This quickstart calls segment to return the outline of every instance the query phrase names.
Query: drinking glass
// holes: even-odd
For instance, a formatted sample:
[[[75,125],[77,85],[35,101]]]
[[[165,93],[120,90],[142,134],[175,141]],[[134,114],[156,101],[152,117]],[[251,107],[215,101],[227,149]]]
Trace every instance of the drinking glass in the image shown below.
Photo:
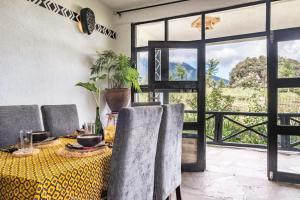
[[[95,123],[86,123],[86,126],[85,124],[87,134],[95,134]]]
[[[22,130],[20,131],[20,135],[21,151],[28,153],[26,152],[31,152],[32,150],[32,130]]]

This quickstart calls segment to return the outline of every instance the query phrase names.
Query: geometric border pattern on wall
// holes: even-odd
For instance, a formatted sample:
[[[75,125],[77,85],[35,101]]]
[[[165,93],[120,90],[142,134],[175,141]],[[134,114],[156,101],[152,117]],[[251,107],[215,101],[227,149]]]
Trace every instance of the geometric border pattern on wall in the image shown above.
[[[58,4],[50,1],[48,0],[26,0],[40,6],[50,11],[60,15],[68,18],[76,22],[79,22],[80,20],[80,14],[77,13]],[[113,39],[116,39],[116,32],[110,29],[109,29],[102,25],[98,24],[96,24],[95,27],[96,30],[102,34],[103,34]]]

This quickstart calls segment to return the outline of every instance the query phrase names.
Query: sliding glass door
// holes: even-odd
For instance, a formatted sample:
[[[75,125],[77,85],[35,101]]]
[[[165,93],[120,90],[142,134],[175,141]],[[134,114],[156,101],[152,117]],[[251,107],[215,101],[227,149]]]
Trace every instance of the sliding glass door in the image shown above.
[[[205,68],[204,42],[200,41],[191,41],[187,42],[179,41],[150,41],[148,47],[149,52],[148,59],[148,84],[149,90],[154,92],[162,103],[181,103],[185,104],[185,108],[183,140],[183,152],[182,159],[183,165],[182,167],[184,171],[204,171],[205,167],[205,148],[206,144],[205,137]]]
[[[268,127],[269,131],[268,140],[268,176],[270,180],[291,182],[296,183],[300,183],[300,172],[299,161],[300,157],[299,153],[289,153],[289,156],[283,156],[285,152],[281,150],[291,150],[295,152],[300,150],[300,28],[295,28],[293,29],[279,30],[272,33],[269,41],[268,74],[268,86],[269,94],[268,111],[269,118]]]

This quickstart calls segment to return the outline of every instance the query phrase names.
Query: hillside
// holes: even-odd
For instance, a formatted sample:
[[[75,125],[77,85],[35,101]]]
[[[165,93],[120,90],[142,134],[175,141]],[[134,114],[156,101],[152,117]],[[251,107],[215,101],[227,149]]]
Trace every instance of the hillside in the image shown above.
[[[267,81],[267,56],[261,56],[259,57],[247,58],[236,65],[232,70],[230,74],[230,79],[229,83],[231,87],[266,87]],[[300,62],[292,59],[280,57],[279,60],[279,69],[278,76],[287,78],[292,77],[300,77]]]

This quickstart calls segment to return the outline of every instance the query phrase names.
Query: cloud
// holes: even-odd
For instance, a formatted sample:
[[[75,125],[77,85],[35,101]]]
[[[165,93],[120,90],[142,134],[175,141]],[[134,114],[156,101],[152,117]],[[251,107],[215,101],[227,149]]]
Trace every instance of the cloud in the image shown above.
[[[197,49],[170,49],[169,52],[169,62],[182,63],[187,63],[191,65],[192,67],[196,68],[197,58]]]
[[[291,41],[279,42],[278,46],[278,50],[279,56],[285,57],[297,60],[300,62],[300,40],[295,40]]]
[[[258,57],[262,55],[266,55],[266,40],[257,40],[255,41],[248,41],[224,44],[208,45],[206,49],[206,56],[207,60],[212,58],[216,59],[220,61],[219,68],[219,72],[218,70],[217,76],[228,79],[229,78],[229,74],[234,67],[240,62],[244,60],[248,57]]]

